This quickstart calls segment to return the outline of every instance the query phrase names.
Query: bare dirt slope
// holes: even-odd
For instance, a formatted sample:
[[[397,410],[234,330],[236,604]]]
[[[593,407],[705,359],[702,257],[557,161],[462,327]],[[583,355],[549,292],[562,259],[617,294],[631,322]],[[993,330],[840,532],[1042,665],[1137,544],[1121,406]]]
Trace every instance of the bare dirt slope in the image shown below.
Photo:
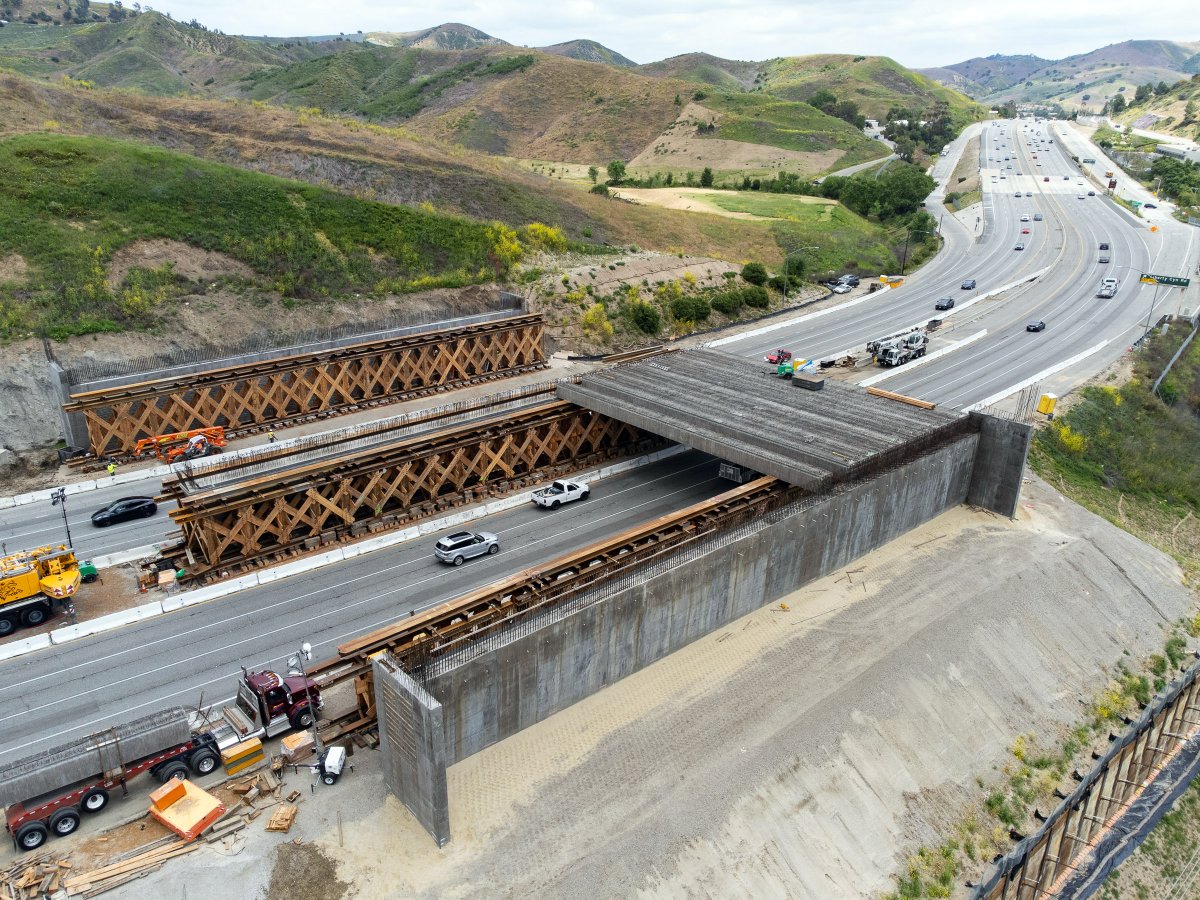
[[[1035,481],[1029,485],[1016,523],[960,506],[891,544],[776,605],[752,614],[556,716],[456,765],[449,772],[452,842],[440,851],[396,800],[383,800],[376,753],[356,753],[357,772],[305,806],[298,836],[338,863],[336,877],[326,872],[328,897],[782,896],[857,899],[888,888],[901,858],[974,801],[1020,733],[1048,739],[1077,718],[1126,648],[1136,658],[1162,646],[1162,628],[1192,603],[1171,560]],[[252,832],[245,852],[222,871],[191,856],[112,896],[143,896],[184,880],[200,894],[237,871],[248,876],[238,897],[254,898],[280,858],[275,836]]]

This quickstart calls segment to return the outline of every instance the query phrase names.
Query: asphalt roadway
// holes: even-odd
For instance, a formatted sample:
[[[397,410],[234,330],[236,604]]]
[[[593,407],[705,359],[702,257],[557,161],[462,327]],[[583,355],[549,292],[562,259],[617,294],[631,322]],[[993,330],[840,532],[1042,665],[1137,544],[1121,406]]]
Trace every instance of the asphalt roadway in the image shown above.
[[[218,704],[233,697],[241,667],[285,669],[287,657],[304,641],[312,643],[316,659],[333,657],[338,644],[517,571],[722,492],[730,484],[717,478],[717,460],[694,451],[596,483],[590,499],[550,511],[531,504],[490,517],[477,527],[499,534],[501,553],[472,560],[457,568],[436,561],[431,550],[438,534],[244,592],[0,664],[5,702],[0,713],[0,764],[172,705]]]
[[[930,353],[985,330],[987,334],[927,364],[898,368],[881,386],[961,410],[1020,386],[1024,381],[1090,350],[1090,355],[1054,375],[1060,390],[1107,366],[1143,333],[1148,316],[1189,304],[1180,291],[1144,285],[1137,280],[1140,273],[1181,274],[1196,265],[1197,229],[1164,219],[1156,232],[1108,199],[1071,158],[1059,132],[1062,127],[1019,120],[978,126],[963,134],[933,172],[944,185],[966,140],[981,140],[982,221],[972,229],[950,214],[941,217],[945,249],[897,289],[869,295],[865,301],[776,330],[722,344],[722,350],[755,359],[780,346],[802,357],[822,358],[845,352],[864,354],[866,342],[936,317],[945,322],[930,340]],[[1040,278],[947,314],[933,309],[938,298],[953,298],[959,307],[976,297],[1045,270]],[[1106,301],[1095,297],[1102,277],[1120,278],[1118,295]],[[1047,324],[1043,332],[1026,332],[1026,323],[1039,319]],[[942,187],[927,204],[931,210],[939,205]],[[975,290],[961,289],[965,279],[976,279]]]

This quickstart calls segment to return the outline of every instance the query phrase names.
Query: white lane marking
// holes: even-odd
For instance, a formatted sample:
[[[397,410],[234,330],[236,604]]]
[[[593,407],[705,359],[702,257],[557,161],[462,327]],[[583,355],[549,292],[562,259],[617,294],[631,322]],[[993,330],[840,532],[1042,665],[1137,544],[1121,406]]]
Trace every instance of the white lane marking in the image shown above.
[[[172,643],[210,629],[228,626],[239,619],[258,618],[275,609],[336,591],[342,595],[348,586],[358,581],[406,568],[429,560],[422,558],[340,582],[336,585],[302,594],[216,621],[211,621],[192,629],[181,631],[119,651],[65,667],[5,686],[7,693],[49,678],[61,681],[64,676],[78,669],[85,669],[102,663],[109,664],[120,657],[132,654],[143,655],[150,648],[162,643]],[[294,621],[283,627],[259,633],[252,637],[225,645],[219,650],[227,650],[282,631],[297,624],[306,624],[331,614],[347,610],[392,596],[441,577],[446,573],[444,569],[435,574],[375,595],[362,598],[342,606],[324,609],[321,614],[302,620]],[[716,479],[708,478],[670,492],[621,509],[591,521],[598,523],[627,516],[638,509],[691,490],[702,484]],[[176,660],[165,666],[160,666],[111,684],[75,693],[71,699],[107,689],[112,684],[119,684],[153,672],[162,672],[174,666],[193,662],[216,651],[207,651],[187,658]],[[649,482],[642,482],[616,492],[617,496],[629,491],[644,489],[649,485],[711,464],[707,460],[681,470],[671,472]],[[576,530],[569,528],[523,545],[529,547],[555,540]],[[59,700],[27,709],[20,713],[0,717],[0,723],[19,717],[25,713],[48,708],[64,701]],[[540,517],[497,533],[512,534],[531,525],[538,524],[545,516]],[[442,602],[460,595],[460,591],[435,602]],[[387,621],[397,621],[396,615],[392,614]],[[355,633],[370,629],[358,629]]]
[[[1081,361],[1104,348],[1111,342],[1106,339],[1086,350],[1039,372],[1034,375],[987,398],[965,408],[966,413],[999,401],[1021,390]]]
[[[982,338],[988,334],[988,330],[984,329],[976,333],[939,349],[921,358],[903,366],[897,366],[879,373],[859,383],[860,387],[867,387],[906,371],[910,372],[914,369],[947,355],[964,346]]]
[[[78,732],[84,728],[102,722],[112,722],[115,717],[123,716],[152,704],[160,704],[171,698],[195,691],[199,688],[212,684],[223,682],[225,678],[233,678],[240,674],[240,668],[228,673],[156,698],[121,709],[103,717],[77,724],[68,729],[43,735],[33,740],[13,746],[0,752],[0,757],[44,741],[48,739]],[[47,709],[92,693],[104,692],[115,685],[130,681],[141,679],[145,674],[163,672],[174,666],[192,662],[200,659],[209,654],[199,654],[188,659],[177,660],[166,666],[157,667],[146,672],[127,677],[103,686],[76,693],[70,697],[25,709],[20,713],[0,718],[0,722],[21,717],[26,714]],[[398,593],[440,577],[444,572],[407,584],[400,588],[380,594],[375,597],[362,599],[337,610],[326,610],[319,614],[303,620],[296,620],[283,627],[260,633],[257,637],[266,637],[296,626],[314,622],[331,613],[350,608]],[[360,635],[386,624],[397,622],[402,618],[393,612],[372,623],[360,624],[353,629],[332,637],[329,642],[335,644],[348,637]],[[692,489],[705,482],[698,482],[661,496],[592,521],[600,522],[626,515],[628,512],[650,504],[665,497],[671,497]],[[419,608],[420,612],[462,595],[461,590],[455,593],[433,600]],[[570,533],[576,529],[571,528],[548,536],[523,546],[534,546]],[[219,649],[226,650],[249,642],[257,638],[248,638],[225,646]],[[540,518],[500,533],[498,534],[511,533],[530,524],[536,524]],[[709,465],[708,460],[682,470],[689,471]],[[618,493],[644,487],[654,481],[631,486]],[[680,472],[672,472],[655,481],[661,480],[678,475]],[[209,705],[218,706],[234,698],[230,697]],[[26,684],[49,676],[41,676],[17,684]],[[151,644],[143,644],[137,648],[138,653]],[[70,668],[81,668],[88,664],[84,663]],[[98,662],[112,657],[103,657],[93,661]],[[122,655],[128,651],[122,651],[112,656]],[[267,665],[269,661],[265,660],[258,665]],[[165,638],[151,643],[161,643]],[[69,670],[60,670],[56,675]],[[706,482],[717,479],[705,479]]]

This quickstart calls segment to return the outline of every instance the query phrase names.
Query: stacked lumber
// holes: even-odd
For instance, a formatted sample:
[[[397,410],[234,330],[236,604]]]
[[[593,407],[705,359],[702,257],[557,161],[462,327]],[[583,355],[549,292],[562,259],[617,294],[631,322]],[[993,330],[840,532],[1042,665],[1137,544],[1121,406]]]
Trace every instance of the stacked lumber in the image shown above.
[[[292,826],[296,818],[298,811],[297,806],[290,804],[283,805],[273,813],[266,827],[267,831],[287,833]]]
[[[57,891],[72,867],[68,860],[53,859],[47,851],[36,855],[24,857],[12,863],[0,876],[0,896],[5,900],[31,900]]]
[[[227,786],[231,792],[240,795],[240,800],[218,819],[206,834],[210,843],[238,831],[241,827],[258,818],[264,811],[285,803],[295,810],[294,802],[302,795],[294,790],[284,800],[283,793],[283,782],[275,773],[277,759],[272,761],[272,766],[247,777],[230,782]],[[287,825],[289,829],[296,816],[294,811]],[[268,823],[268,830],[277,830],[270,827],[270,822],[275,820],[273,815]]]
[[[152,849],[144,850],[129,858],[106,865],[93,870],[66,878],[63,884],[70,897],[90,898],[156,870],[167,860],[193,851],[199,845],[176,839],[166,844],[156,846]]]

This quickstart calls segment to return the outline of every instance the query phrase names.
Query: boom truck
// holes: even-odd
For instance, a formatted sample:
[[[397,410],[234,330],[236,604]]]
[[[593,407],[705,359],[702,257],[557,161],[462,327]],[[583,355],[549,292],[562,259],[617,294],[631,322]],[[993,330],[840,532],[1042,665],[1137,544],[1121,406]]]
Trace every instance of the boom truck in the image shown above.
[[[250,672],[243,668],[234,705],[223,707],[218,716],[177,707],[155,713],[0,767],[0,806],[5,807],[5,826],[20,853],[40,848],[49,836],[66,836],[78,830],[82,816],[98,813],[108,805],[110,793],[118,788],[127,795],[127,782],[147,771],[164,784],[174,778],[211,774],[222,762],[222,751],[253,738],[272,737],[294,729],[309,728],[323,704],[319,687],[297,674],[283,677],[271,671]]]
[[[89,561],[79,564],[72,549],[60,544],[47,546],[0,557],[0,637],[8,636],[20,627],[36,627],[48,620],[56,608],[67,606],[82,581],[94,581],[98,573]]]
[[[929,341],[926,329],[916,328],[869,342],[866,346],[866,352],[872,355],[880,366],[890,367],[901,365],[911,360],[925,355]]]

